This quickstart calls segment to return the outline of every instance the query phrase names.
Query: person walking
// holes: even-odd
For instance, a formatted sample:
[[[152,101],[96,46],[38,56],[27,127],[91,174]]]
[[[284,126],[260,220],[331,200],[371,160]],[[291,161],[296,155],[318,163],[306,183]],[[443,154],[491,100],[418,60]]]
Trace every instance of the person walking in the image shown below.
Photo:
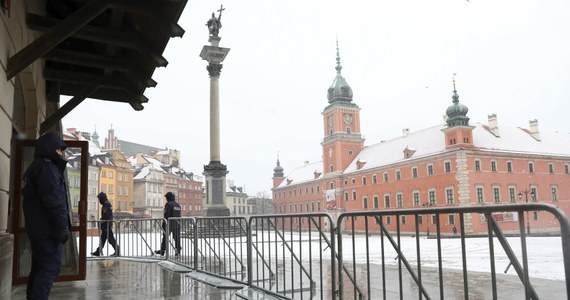
[[[64,174],[67,162],[63,157],[63,152],[67,146],[61,138],[54,133],[48,132],[38,139],[35,148],[34,159],[23,175],[25,185],[22,190],[23,200],[23,210],[25,221],[26,231],[31,243],[32,257],[31,270],[29,274],[26,291],[27,299],[48,299],[54,280],[60,273],[63,251],[63,245],[69,239],[71,224],[67,194],[66,180]]]
[[[97,197],[102,207],[101,210],[101,221],[99,224],[101,230],[99,246],[95,252],[91,253],[94,256],[99,256],[102,254],[102,250],[108,238],[109,243],[115,251],[111,256],[120,256],[119,247],[116,242],[112,229],[112,222],[113,218],[112,205],[108,200],[106,193],[100,192]]]
[[[160,250],[156,250],[155,253],[160,255],[164,255],[166,249],[168,236],[172,233],[175,244],[176,251],[174,255],[178,256],[181,250],[180,241],[180,225],[177,221],[169,223],[169,233],[167,230],[166,222],[168,222],[168,219],[172,217],[181,217],[181,208],[179,204],[175,201],[175,196],[171,191],[165,194],[167,201],[164,208],[164,218],[166,221],[162,223],[163,232],[164,232],[161,244]]]

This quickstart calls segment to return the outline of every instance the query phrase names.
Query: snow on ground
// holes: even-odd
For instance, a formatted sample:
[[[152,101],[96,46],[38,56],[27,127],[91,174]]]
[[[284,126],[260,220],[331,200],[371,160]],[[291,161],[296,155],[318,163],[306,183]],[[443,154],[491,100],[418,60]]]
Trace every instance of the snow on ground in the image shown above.
[[[529,271],[530,277],[554,280],[565,280],[561,237],[527,237],[527,244]],[[160,247],[161,234],[154,233],[146,236],[142,239],[135,235],[118,235],[117,238],[121,246],[121,252],[122,256],[141,257],[152,255],[152,250]],[[467,269],[471,271],[484,272],[488,273],[491,269],[490,262],[489,238],[466,238]],[[441,239],[441,248],[442,264],[444,269],[462,270],[462,262],[461,239],[457,238]],[[342,250],[345,264],[350,264],[354,255],[357,264],[366,263],[366,237],[362,235],[355,235],[353,248],[351,235],[343,235]],[[422,267],[438,267],[438,255],[437,240],[421,236],[420,241],[420,252]],[[290,242],[294,251],[303,251],[302,258],[308,258],[309,249],[316,251],[318,247],[314,232],[311,236],[312,247],[308,247],[309,240],[307,232],[300,235],[296,234]],[[405,257],[414,269],[417,264],[416,237],[404,236],[400,238],[401,249]],[[370,263],[378,265],[382,264],[382,257],[380,236],[369,236],[368,245]],[[503,273],[509,265],[509,260],[498,240],[493,238],[494,247],[495,267],[497,273]],[[394,265],[398,264],[397,255],[389,241],[386,237],[384,241],[385,264]],[[517,237],[506,238],[522,266],[521,240]],[[87,252],[89,253],[97,247],[98,237],[89,237],[87,241]],[[273,234],[264,234],[259,233],[252,240],[261,242],[262,236],[266,237],[263,243],[268,243]],[[189,249],[189,240],[182,238],[183,254],[185,249]],[[515,268],[509,267],[507,274],[516,276]],[[113,249],[107,244],[104,251],[113,254]],[[245,250],[245,239],[241,239],[241,245]],[[330,249],[326,249],[324,255],[330,256]],[[218,245],[212,241],[212,245]],[[287,238],[291,237],[286,233]]]

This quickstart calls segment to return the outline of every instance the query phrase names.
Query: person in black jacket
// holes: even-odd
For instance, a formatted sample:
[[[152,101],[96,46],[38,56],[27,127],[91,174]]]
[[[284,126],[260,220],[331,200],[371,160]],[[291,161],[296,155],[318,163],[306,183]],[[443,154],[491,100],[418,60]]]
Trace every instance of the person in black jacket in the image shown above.
[[[180,243],[180,226],[179,222],[175,221],[169,223],[169,231],[171,232],[166,232],[166,223],[170,217],[181,217],[181,208],[179,204],[175,200],[175,196],[171,191],[165,194],[167,201],[164,208],[164,219],[166,219],[166,222],[163,222],[162,226],[164,233],[161,245],[161,249],[154,252],[157,254],[164,255],[166,247],[166,241],[169,234],[172,233],[175,244],[176,251],[175,254],[177,257],[180,253],[181,248]]]
[[[28,299],[48,299],[52,287],[54,278],[58,276],[60,272],[63,252],[63,245],[70,237],[71,222],[69,212],[66,183],[64,173],[67,163],[63,158],[63,152],[67,146],[59,136],[51,132],[43,135],[38,139],[35,148],[34,159],[23,175],[25,185],[22,190],[23,200],[23,209],[27,234],[30,240],[32,252],[32,265],[28,278],[26,294]]]
[[[113,218],[112,205],[108,200],[106,193],[102,192],[97,195],[99,202],[102,206],[101,211],[101,221],[99,224],[101,230],[99,246],[95,252],[91,253],[94,256],[100,256],[103,248],[108,238],[110,244],[116,252],[110,256],[119,256],[119,248],[114,237],[112,229],[112,222]]]

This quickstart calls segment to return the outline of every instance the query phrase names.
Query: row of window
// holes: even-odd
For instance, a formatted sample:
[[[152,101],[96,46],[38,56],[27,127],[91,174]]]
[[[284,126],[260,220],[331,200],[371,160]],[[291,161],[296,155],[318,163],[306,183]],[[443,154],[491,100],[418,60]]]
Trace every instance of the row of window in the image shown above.
[[[517,202],[517,197],[519,201],[525,200],[523,201],[528,202],[538,202],[537,196],[538,194],[537,187],[531,184],[530,190],[526,190],[517,192],[516,188],[513,186],[508,186],[508,195],[506,200],[512,203]],[[498,185],[493,185],[492,188],[492,198],[493,202],[498,203],[503,202],[503,199],[501,197],[501,187]],[[549,196],[551,201],[555,202],[559,201],[558,186],[553,184],[554,185],[550,185],[550,191]],[[476,193],[477,203],[485,203],[484,190],[483,186],[477,185],[476,188]]]
[[[166,183],[169,183],[178,184],[178,179],[173,178],[169,177],[166,177]]]
[[[490,164],[490,169],[493,173],[498,171],[498,163],[496,159],[491,159]],[[510,173],[513,172],[513,161],[507,159],[506,164],[506,171]],[[551,174],[556,174],[555,166],[554,162],[548,162],[548,172]],[[528,173],[535,173],[535,165],[534,161],[528,161]],[[475,171],[482,171],[481,160],[475,158]],[[566,163],[564,166],[564,174],[570,174],[570,164]]]
[[[313,212],[317,211],[317,212],[321,210],[321,202],[317,200],[313,201],[302,203],[283,205],[276,207],[278,211],[278,213],[290,213]]]
[[[201,212],[202,211],[201,206],[202,205],[194,205],[194,206],[190,204],[188,206],[188,210],[191,211]],[[182,211],[186,211],[187,209],[186,205],[182,204],[181,207],[182,205]]]
[[[292,190],[284,191],[283,191],[274,194],[274,198],[276,199],[280,197],[284,197],[286,194],[286,192],[288,192],[288,196],[290,197],[293,196],[297,196],[297,189],[290,189]],[[318,185],[314,185],[316,186],[305,187],[305,194],[309,194],[309,190],[311,194],[318,193],[320,193],[320,186]],[[302,188],[299,188],[298,193],[300,195],[302,195]]]
[[[104,178],[108,178],[113,179],[114,177],[114,172],[112,171],[107,172],[107,170],[101,170],[101,177]],[[127,174],[117,173],[117,180],[120,181],[129,181],[130,176]],[[88,174],[88,180],[97,180],[98,178],[98,174],[97,172],[93,172]]]
[[[416,216],[412,216],[400,215],[399,218],[400,224],[404,225],[408,223],[408,217],[411,218],[412,225]],[[456,225],[456,214],[447,214],[447,225]],[[435,225],[437,222],[437,215],[433,214],[428,215],[428,219],[431,225]],[[383,216],[384,223],[388,225],[392,224],[392,218],[398,218],[398,216]],[[424,215],[417,215],[417,225],[424,225]],[[538,220],[538,212],[534,211],[533,214],[533,220]],[[292,223],[298,224],[297,219],[292,219]],[[305,224],[305,219],[301,219],[301,223]],[[378,219],[375,219],[376,224],[380,224],[379,223]],[[278,207],[279,211],[283,210],[282,207]],[[355,217],[354,221],[355,221],[360,217]],[[428,230],[429,233],[429,227]]]
[[[159,183],[149,183],[151,182],[147,183],[147,192],[158,193],[162,193],[163,191],[163,185]]]
[[[147,198],[145,202],[145,206],[156,206],[154,207],[162,206],[162,197],[154,197],[150,198]]]
[[[178,187],[180,189],[184,189],[202,191],[203,189],[202,184],[199,182],[193,182],[193,183],[186,181],[180,181]]]
[[[102,185],[101,183],[101,187],[100,191],[110,195],[113,195],[115,191],[114,190],[114,185],[110,184],[108,185],[103,183]],[[117,186],[117,195],[128,196],[129,194],[129,188],[126,186]],[[98,193],[96,189],[96,187],[92,187],[91,190],[91,194],[96,194]]]
[[[232,211],[233,215],[242,215],[246,214],[246,210],[247,210],[247,214],[252,214],[252,207],[250,206],[233,206],[233,210]]]
[[[80,177],[78,176],[70,176],[68,179],[70,189],[72,187],[79,188],[80,186]]]
[[[428,190],[428,201],[422,204],[421,203],[420,195],[420,191],[416,190],[412,192],[412,196],[413,206],[433,206],[437,205],[436,199],[436,192],[435,188]],[[396,199],[395,206],[392,205],[390,192],[383,195],[383,208],[387,208],[396,207],[400,208],[404,207],[404,197],[402,192],[398,192],[396,195]],[[445,189],[445,204],[454,204],[454,187],[449,187]],[[372,208],[380,208],[380,203],[378,195],[373,195],[372,200]],[[366,209],[370,208],[369,204],[369,200],[368,196],[362,196],[362,208]],[[353,201],[357,200],[357,191],[352,189],[352,199]],[[344,200],[347,201],[349,200],[349,192],[344,192]]]
[[[237,198],[233,197],[233,204],[244,204],[248,201],[247,200],[246,198]]]
[[[450,160],[445,160],[443,163],[443,169],[446,174],[452,172],[452,165]],[[289,197],[295,196],[303,194],[303,188],[293,189],[287,191]],[[305,194],[312,194],[316,192],[319,193],[319,185],[315,185],[317,186],[305,187]],[[426,175],[430,176],[434,175],[434,165],[432,163],[426,165]],[[491,159],[490,170],[494,172],[498,172],[498,163],[496,159]],[[418,166],[411,166],[411,178],[419,178]],[[394,178],[397,182],[402,179],[402,173],[400,169],[396,169],[394,172]],[[506,164],[506,172],[513,172],[513,161],[507,159]],[[535,173],[535,165],[534,161],[528,161],[528,173]],[[475,171],[482,171],[481,163],[480,159],[474,159]],[[552,162],[548,162],[548,172],[555,175],[555,164]],[[371,180],[372,184],[378,184],[377,174],[371,174]],[[570,164],[567,163],[563,165],[565,174],[570,174]],[[361,183],[363,186],[368,184],[368,179],[366,175],[361,176]],[[389,182],[390,180],[388,172],[383,172],[383,182]],[[284,197],[286,192],[282,190],[282,192],[275,193],[274,198]],[[356,178],[352,177],[350,180],[351,185],[356,185]],[[334,182],[330,181],[329,184],[329,189],[334,189]],[[344,184],[345,187],[349,186],[349,180],[345,179]]]
[[[518,201],[533,202],[538,202],[538,192],[537,187],[533,185],[530,190],[518,191],[516,190],[515,186],[509,186],[507,198],[509,202],[514,203]],[[420,191],[416,190],[412,192],[412,204],[414,207],[425,206],[433,206],[437,205],[436,189],[428,189],[428,200],[422,203],[420,196]],[[370,207],[368,196],[362,196],[362,209],[374,208],[376,209],[380,208],[380,203],[378,194],[372,197],[372,207]],[[502,198],[501,187],[498,185],[492,185],[492,201],[495,203],[500,203],[505,201]],[[454,205],[455,199],[454,187],[445,188],[445,205]],[[477,203],[486,203],[485,195],[483,186],[477,184],[476,189],[476,195]],[[558,185],[550,185],[550,200],[554,202],[558,201]],[[395,207],[400,208],[405,207],[402,192],[398,192],[396,195]],[[383,208],[391,208],[392,205],[390,192],[383,195]],[[357,200],[357,194],[356,190],[352,190],[352,200]],[[349,192],[344,192],[344,200],[348,202],[349,196]]]

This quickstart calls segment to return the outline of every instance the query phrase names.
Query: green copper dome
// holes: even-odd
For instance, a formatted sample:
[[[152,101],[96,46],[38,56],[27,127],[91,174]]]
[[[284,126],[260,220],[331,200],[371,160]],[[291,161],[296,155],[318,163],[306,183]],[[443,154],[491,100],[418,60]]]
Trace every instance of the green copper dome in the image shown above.
[[[467,106],[459,103],[459,96],[455,88],[455,81],[454,83],[454,87],[452,99],[453,104],[448,107],[446,111],[447,118],[446,122],[449,127],[460,126],[469,126],[469,117],[467,117],[468,110],[469,110]]]
[[[280,166],[280,162],[278,158],[277,161],[277,166],[273,169],[274,173],[274,177],[283,177],[284,175],[283,171],[284,171],[283,167]]]
[[[335,68],[337,72],[337,74],[331,86],[329,87],[327,96],[329,104],[330,103],[339,101],[352,102],[353,93],[351,88],[348,84],[344,78],[341,73],[342,67],[340,63],[340,59],[338,45],[338,40],[337,42],[337,55],[336,59],[337,63]]]

